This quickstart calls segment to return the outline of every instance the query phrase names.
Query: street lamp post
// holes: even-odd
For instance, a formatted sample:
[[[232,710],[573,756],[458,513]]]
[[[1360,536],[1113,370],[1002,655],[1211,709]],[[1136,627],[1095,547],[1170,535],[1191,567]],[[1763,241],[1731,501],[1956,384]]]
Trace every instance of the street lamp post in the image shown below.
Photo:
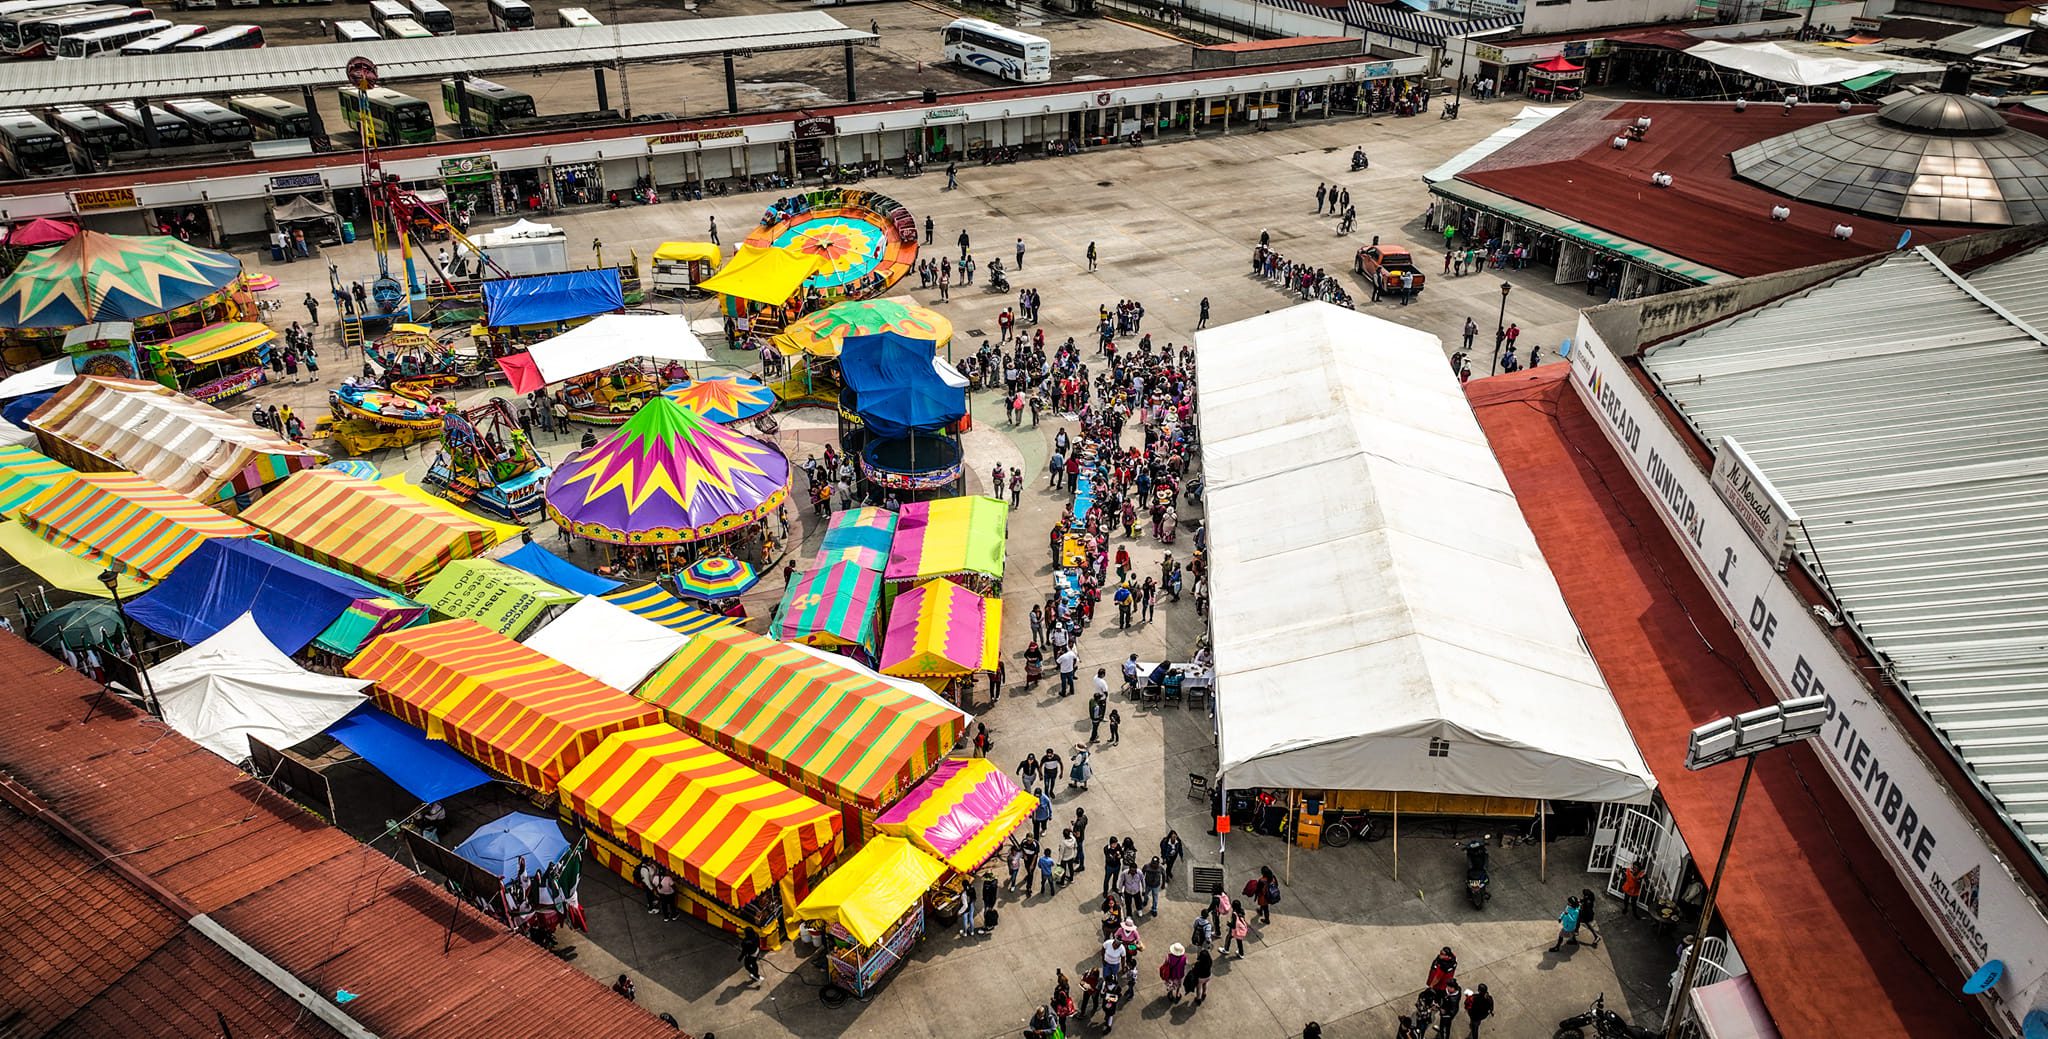
[[[1510,283],[1503,281],[1500,287],[1501,299],[1497,324],[1496,343],[1488,375],[1497,374],[1499,364],[1502,345],[1505,339],[1506,324],[1505,319],[1505,309],[1512,287]]]
[[[1684,765],[1687,770],[1699,770],[1742,758],[1745,766],[1713,875],[1703,902],[1700,919],[1684,964],[1682,977],[1667,1015],[1665,1039],[1675,1039],[1685,1015],[1684,1006],[1694,983],[1702,948],[1713,917],[1719,891],[1758,754],[1818,735],[1826,719],[1826,697],[1810,696],[1785,701],[1753,711],[1707,723],[1692,731]]]
[[[146,709],[160,717],[161,713],[147,668],[143,664],[138,653],[133,653],[132,623],[125,613],[125,606],[118,590],[120,575],[114,568],[110,567],[98,574],[98,579],[108,590],[113,600],[122,624],[122,645],[132,650],[128,662],[133,665],[141,679]]]

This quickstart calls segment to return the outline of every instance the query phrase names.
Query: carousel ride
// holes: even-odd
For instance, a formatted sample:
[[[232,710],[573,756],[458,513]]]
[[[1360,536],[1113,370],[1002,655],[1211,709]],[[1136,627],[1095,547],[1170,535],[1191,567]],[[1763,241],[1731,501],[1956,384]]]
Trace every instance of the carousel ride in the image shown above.
[[[935,354],[929,341],[891,332],[845,338],[840,359],[842,376],[838,406],[840,446],[855,461],[863,482],[905,502],[963,493],[964,453],[958,434],[966,429],[968,380],[943,358]]]
[[[331,435],[351,455],[377,449],[405,446],[442,435],[451,402],[436,391],[455,386],[463,380],[458,356],[438,343],[423,325],[396,323],[389,334],[364,347],[364,376],[346,380],[329,395],[334,420]]]
[[[520,427],[510,404],[503,397],[495,397],[476,407],[443,414],[442,446],[423,479],[427,487],[442,497],[479,510],[497,519],[520,523],[541,512],[545,504],[543,493],[552,471]]]
[[[32,249],[0,284],[0,339],[9,366],[24,367],[59,354],[69,333],[88,325],[130,323],[133,343],[146,346],[228,322],[260,320],[240,262],[226,253],[194,247],[170,236],[123,236],[82,230],[59,244]],[[145,371],[131,348],[124,344],[127,373],[176,385],[177,371]]]

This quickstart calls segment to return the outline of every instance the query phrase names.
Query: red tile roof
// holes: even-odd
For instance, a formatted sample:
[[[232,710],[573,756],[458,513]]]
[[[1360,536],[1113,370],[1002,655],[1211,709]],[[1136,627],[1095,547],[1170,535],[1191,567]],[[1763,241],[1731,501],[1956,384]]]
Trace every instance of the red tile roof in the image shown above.
[[[0,636],[0,767],[62,817],[150,880],[214,919],[320,992],[345,988],[362,995],[345,1010],[369,1029],[388,1036],[490,1036],[494,1039],[675,1039],[676,1031],[525,940],[515,937],[376,851],[365,847],[154,720],[117,705],[82,723],[96,687],[11,633]],[[89,938],[65,938],[82,985],[107,985],[122,977],[121,958],[140,960],[159,944],[160,924],[116,930],[121,945],[106,953]],[[137,978],[175,995],[104,1000],[95,1020],[179,1021],[188,1008],[153,1008],[155,997],[190,1002],[176,968]],[[71,899],[51,899],[52,919],[34,926],[60,934],[89,925]],[[150,1034],[205,1035],[218,1031],[209,1019],[195,1024]],[[206,940],[195,934],[187,959],[207,970]],[[235,1035],[275,1035],[289,1029],[252,1024]],[[126,902],[110,902],[141,920],[161,920]],[[442,950],[451,917],[458,920],[452,949]],[[128,1034],[123,1024],[79,1034]],[[5,873],[18,877],[29,873],[12,861]],[[6,900],[19,921],[23,898]],[[18,933],[0,961],[20,948]]]
[[[1754,709],[1772,696],[1739,642],[1656,513],[1566,381],[1569,364],[1551,364],[1531,371],[1470,382],[1467,394],[1544,556],[1692,852],[1710,869],[1729,817],[1741,769],[1685,770],[1683,762],[1691,727],[1716,717]],[[1721,913],[1781,1035],[1787,1036],[1966,1036],[1991,1031],[1959,997],[1949,957],[1808,745],[1760,756],[1720,894]]]
[[[1741,114],[1726,102],[1582,102],[1463,172],[1457,179],[1734,275],[1754,276],[1891,250],[1901,232],[1911,227],[1916,243],[1959,236],[1982,228],[1903,224],[1792,200],[1734,177],[1730,153],[1763,139],[1840,116],[1834,105],[1802,104],[1788,117],[1778,105],[1760,101]],[[1641,115],[1654,119],[1646,138],[1618,151],[1610,143]],[[1674,176],[1672,188],[1654,188],[1648,177],[1658,170]],[[1846,243],[1831,236],[1837,222],[1854,227],[1854,237]],[[1792,209],[1789,221],[1772,222],[1768,212],[1779,204]]]

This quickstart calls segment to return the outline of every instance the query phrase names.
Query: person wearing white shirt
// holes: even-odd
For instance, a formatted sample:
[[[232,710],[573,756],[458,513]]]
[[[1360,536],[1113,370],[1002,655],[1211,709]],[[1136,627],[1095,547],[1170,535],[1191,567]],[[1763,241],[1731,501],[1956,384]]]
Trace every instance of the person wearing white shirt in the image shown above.
[[[1060,697],[1074,695],[1078,666],[1078,656],[1070,646],[1057,656],[1061,687]]]

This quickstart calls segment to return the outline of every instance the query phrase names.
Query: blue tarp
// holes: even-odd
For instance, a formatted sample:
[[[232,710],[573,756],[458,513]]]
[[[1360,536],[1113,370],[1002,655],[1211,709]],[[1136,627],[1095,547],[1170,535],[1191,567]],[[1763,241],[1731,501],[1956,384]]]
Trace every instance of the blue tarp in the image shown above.
[[[445,743],[428,739],[423,732],[373,707],[361,707],[328,728],[327,733],[366,760],[410,794],[424,802],[436,801],[491,782],[490,776]]]
[[[623,583],[598,576],[571,564],[550,552],[537,543],[529,543],[497,560],[518,570],[540,578],[562,589],[580,594],[601,596],[623,587]]]
[[[389,592],[251,539],[219,538],[204,541],[168,578],[127,604],[127,613],[154,633],[193,645],[207,638],[246,612],[252,613],[265,636],[288,655],[299,652],[357,600],[391,596]]]
[[[490,280],[483,285],[488,325],[494,327],[546,324],[582,318],[622,310],[625,304],[621,282],[615,268],[518,278]]]
[[[57,391],[51,390],[27,394],[7,402],[0,410],[0,417],[16,425],[24,425],[27,417],[54,396]]]
[[[872,335],[849,337],[843,341],[840,359],[841,379],[852,393],[854,409],[872,433],[882,437],[900,437],[914,431],[935,432],[960,419],[967,412],[966,389],[949,385],[934,367],[931,341],[912,339],[891,331]]]

